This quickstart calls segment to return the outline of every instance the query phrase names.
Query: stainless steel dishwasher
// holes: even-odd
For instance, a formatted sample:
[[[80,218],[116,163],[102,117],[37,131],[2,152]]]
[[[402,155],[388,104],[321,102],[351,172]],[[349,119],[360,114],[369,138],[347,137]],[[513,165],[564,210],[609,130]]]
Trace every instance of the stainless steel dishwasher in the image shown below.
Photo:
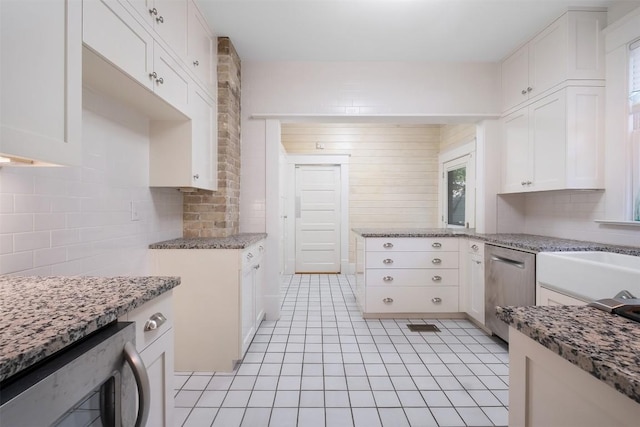
[[[485,248],[485,326],[490,329],[493,333],[508,342],[508,325],[497,318],[495,311],[495,306],[528,306],[535,305],[535,254],[487,244]]]

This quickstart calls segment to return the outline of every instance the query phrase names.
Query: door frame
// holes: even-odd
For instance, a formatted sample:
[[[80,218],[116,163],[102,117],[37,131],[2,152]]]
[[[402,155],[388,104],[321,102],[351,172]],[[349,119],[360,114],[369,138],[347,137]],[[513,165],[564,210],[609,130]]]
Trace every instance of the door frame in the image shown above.
[[[466,158],[467,169],[466,174],[466,194],[465,223],[471,228],[475,228],[476,222],[475,218],[476,214],[476,141],[474,137],[473,140],[463,145],[442,153],[439,156],[439,172],[438,170],[439,184],[438,211],[440,216],[439,223],[441,227],[456,228],[464,228],[466,227],[454,226],[445,224],[444,214],[446,203],[446,184],[444,175],[445,169],[445,164],[456,160],[462,160]]]
[[[287,181],[285,185],[285,190],[287,195],[285,210],[287,219],[285,225],[286,229],[284,270],[284,274],[295,274],[295,258],[296,254],[295,247],[295,166],[300,165],[309,165],[330,166],[335,165],[340,167],[341,196],[340,229],[340,268],[342,274],[347,274],[349,270],[349,209],[348,205],[349,195],[349,167],[350,155],[346,154],[340,155],[313,154],[309,155],[290,155],[287,158],[286,173]]]

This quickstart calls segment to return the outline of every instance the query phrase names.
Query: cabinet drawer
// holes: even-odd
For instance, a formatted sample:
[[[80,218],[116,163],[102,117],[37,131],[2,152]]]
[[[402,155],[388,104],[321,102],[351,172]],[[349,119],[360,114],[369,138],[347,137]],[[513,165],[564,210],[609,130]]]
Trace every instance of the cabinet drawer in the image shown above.
[[[405,251],[458,251],[458,238],[409,238],[366,238],[366,251],[382,251],[386,252]]]
[[[168,330],[173,327],[174,315],[173,317],[172,290],[165,293],[128,313],[126,317],[127,320],[135,322],[136,338],[136,347],[138,351],[142,351],[148,346],[164,334]],[[166,318],[166,322],[152,330],[145,331],[145,324],[155,313],[160,313]]]
[[[467,243],[467,247],[468,253],[473,254],[477,254],[481,256],[482,257],[484,257],[484,242],[476,240],[468,240]]]
[[[265,241],[263,240],[248,247],[243,250],[241,254],[242,269],[253,266],[259,263],[262,259],[264,253],[265,247]]]
[[[458,268],[459,260],[458,252],[395,252],[391,253],[379,252],[372,252],[366,254],[366,268],[382,268],[386,269],[409,268],[434,268],[438,269],[447,268]]]
[[[374,286],[389,286],[393,287],[400,286],[432,286],[436,285],[447,286],[458,286],[458,270],[454,269],[368,269],[366,273],[366,284],[367,288]]]
[[[408,287],[400,286],[398,287],[376,287],[366,290],[366,311],[370,313],[403,313],[458,312],[458,288],[445,286],[429,287]]]

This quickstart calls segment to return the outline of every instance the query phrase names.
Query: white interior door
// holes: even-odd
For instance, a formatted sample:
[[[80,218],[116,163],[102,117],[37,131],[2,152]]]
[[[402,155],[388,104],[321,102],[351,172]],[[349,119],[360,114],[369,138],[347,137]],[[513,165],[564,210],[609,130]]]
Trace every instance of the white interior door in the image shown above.
[[[340,250],[341,182],[339,165],[297,165],[295,169],[295,207],[296,273],[340,273]]]

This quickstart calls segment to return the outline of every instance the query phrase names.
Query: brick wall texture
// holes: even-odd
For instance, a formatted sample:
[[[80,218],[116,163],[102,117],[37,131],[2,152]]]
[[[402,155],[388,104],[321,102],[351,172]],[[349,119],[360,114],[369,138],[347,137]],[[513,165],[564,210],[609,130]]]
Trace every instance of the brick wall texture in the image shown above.
[[[240,127],[241,61],[229,38],[225,37],[218,38],[217,64],[218,88],[218,124],[218,190],[214,192],[200,190],[185,195],[184,200],[183,234],[185,238],[204,237],[226,237],[238,233],[239,225],[240,163],[241,154],[240,137]]]

